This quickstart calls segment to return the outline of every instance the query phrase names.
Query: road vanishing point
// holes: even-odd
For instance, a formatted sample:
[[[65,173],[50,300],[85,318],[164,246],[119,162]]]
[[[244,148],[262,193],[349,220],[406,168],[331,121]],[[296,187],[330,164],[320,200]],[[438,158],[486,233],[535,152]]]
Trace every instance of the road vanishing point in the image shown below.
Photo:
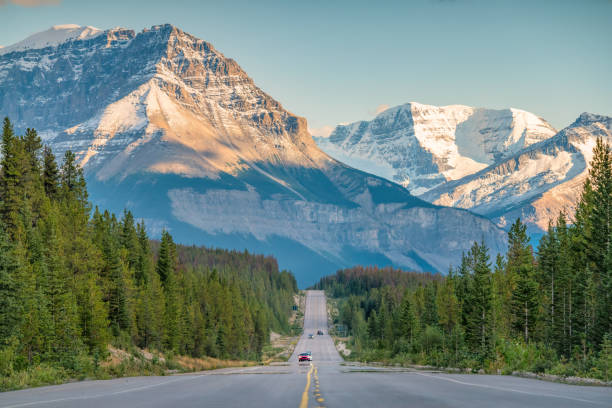
[[[420,408],[463,407],[475,408],[536,407],[612,407],[612,388],[569,385],[508,376],[457,374],[344,364],[327,330],[326,300],[323,291],[307,291],[304,331],[289,362],[285,365],[222,369],[197,373],[155,377],[136,377],[95,381],[87,381],[0,393],[0,407],[13,408],[85,407],[89,408],[108,407],[169,407],[173,408],[194,407],[280,407],[284,408],[335,407],[416,407]],[[297,363],[297,354],[311,350],[313,359],[312,363]],[[315,335],[320,328],[325,335]],[[313,340],[308,338],[309,333],[315,333]]]

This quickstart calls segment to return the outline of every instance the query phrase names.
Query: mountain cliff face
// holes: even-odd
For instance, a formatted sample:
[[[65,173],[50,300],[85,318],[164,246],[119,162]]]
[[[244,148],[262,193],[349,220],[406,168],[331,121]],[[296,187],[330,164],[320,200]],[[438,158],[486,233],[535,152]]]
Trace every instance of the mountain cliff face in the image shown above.
[[[505,247],[505,234],[488,220],[463,210],[439,207],[415,198],[405,189],[382,178],[353,169],[328,156],[317,147],[308,132],[305,119],[293,115],[255,85],[236,62],[222,55],[210,44],[169,25],[159,25],[140,33],[120,28],[103,31],[94,29],[54,28],[54,41],[40,41],[41,35],[0,52],[0,115],[12,118],[18,130],[34,126],[59,156],[71,148],[84,167],[93,202],[118,212],[127,207],[144,218],[154,233],[167,227],[180,242],[243,248],[276,254],[282,266],[293,269],[301,285],[312,282],[337,268],[358,263],[390,264],[416,269],[446,271],[474,241],[484,239],[495,253]],[[65,29],[72,33],[57,33]]]
[[[440,107],[420,104],[413,102],[386,110],[372,120],[337,126],[329,138],[315,138],[320,148],[333,157],[348,164],[404,185],[411,193],[419,195],[448,181],[455,180],[476,172],[532,144],[553,136],[556,132],[547,122],[531,113],[515,109],[495,110],[456,105]]]
[[[531,232],[547,230],[549,221],[555,221],[561,211],[573,214],[588,172],[588,165],[592,158],[592,152],[598,136],[612,144],[612,117],[583,113],[576,121],[553,137],[522,150],[474,174],[443,185],[424,194],[421,198],[440,204],[469,209],[492,219],[501,226],[505,226],[519,216],[529,225]]]

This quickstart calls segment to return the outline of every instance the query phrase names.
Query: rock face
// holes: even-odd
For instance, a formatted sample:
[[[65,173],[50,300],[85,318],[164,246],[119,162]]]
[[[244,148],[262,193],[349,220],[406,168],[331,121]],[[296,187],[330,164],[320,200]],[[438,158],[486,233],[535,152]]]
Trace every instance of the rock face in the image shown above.
[[[331,156],[350,165],[402,184],[414,194],[419,195],[450,180],[455,180],[478,171],[529,145],[553,136],[556,132],[546,121],[528,112],[515,109],[498,110],[473,108],[468,106],[456,105],[440,107],[420,104],[413,102],[386,110],[372,120],[337,126],[329,138],[316,138],[318,145]]]
[[[598,136],[612,144],[612,117],[583,113],[575,122],[551,138],[533,145],[490,166],[477,173],[443,185],[424,194],[422,198],[438,204],[469,209],[492,219],[502,227],[520,217],[528,224],[532,233],[537,233],[547,229],[549,221],[555,221],[561,210],[572,216],[588,172],[588,165],[592,158],[592,151]]]
[[[320,150],[309,135],[305,119],[293,115],[255,85],[236,62],[222,55],[210,44],[169,25],[159,25],[137,34],[131,30],[118,28],[99,32],[90,28],[87,35],[63,33],[56,42],[29,41],[0,55],[0,115],[12,118],[18,130],[34,126],[60,157],[68,149],[72,149],[84,167],[93,202],[118,212],[127,207],[144,218],[154,234],[167,227],[179,242],[214,245],[276,254],[282,266],[293,269],[301,286],[339,268],[359,263],[391,264],[414,269],[446,271],[450,263],[455,263],[472,242],[484,238],[494,253],[505,248],[505,233],[488,220],[464,210],[439,207],[420,200],[399,185],[341,164]]]

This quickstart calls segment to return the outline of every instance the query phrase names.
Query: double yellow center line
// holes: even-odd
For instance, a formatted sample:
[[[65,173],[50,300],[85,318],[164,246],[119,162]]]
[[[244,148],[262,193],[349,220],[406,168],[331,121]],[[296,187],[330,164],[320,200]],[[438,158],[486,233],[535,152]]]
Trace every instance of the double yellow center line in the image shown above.
[[[308,392],[310,388],[311,381],[311,377],[314,367],[314,366],[311,362],[310,367],[310,368],[307,374],[307,381],[302,397],[300,405],[300,408],[307,408],[308,406],[308,401],[309,397],[308,396]]]
[[[310,362],[310,368],[307,374],[307,380],[305,388],[302,397],[301,402],[299,408],[307,408],[309,399],[309,392],[311,384],[311,378],[314,369],[315,375],[314,373],[315,379],[315,395],[317,403],[321,403],[325,400],[321,396],[319,388],[318,369]]]

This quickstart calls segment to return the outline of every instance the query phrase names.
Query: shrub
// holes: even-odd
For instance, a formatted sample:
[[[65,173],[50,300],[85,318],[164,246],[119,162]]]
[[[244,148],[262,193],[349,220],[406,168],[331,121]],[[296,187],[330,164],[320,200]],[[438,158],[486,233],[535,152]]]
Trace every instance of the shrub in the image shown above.
[[[443,335],[439,328],[432,326],[427,326],[421,335],[420,340],[422,347],[427,351],[433,351],[438,349],[442,346]]]
[[[14,372],[10,376],[2,377],[0,384],[0,391],[5,391],[45,385],[59,384],[63,382],[68,378],[68,374],[64,369],[51,366],[43,363],[43,364],[25,370]]]
[[[0,349],[0,377],[7,377],[13,375],[13,367],[15,356],[15,350],[12,346],[8,346]]]

